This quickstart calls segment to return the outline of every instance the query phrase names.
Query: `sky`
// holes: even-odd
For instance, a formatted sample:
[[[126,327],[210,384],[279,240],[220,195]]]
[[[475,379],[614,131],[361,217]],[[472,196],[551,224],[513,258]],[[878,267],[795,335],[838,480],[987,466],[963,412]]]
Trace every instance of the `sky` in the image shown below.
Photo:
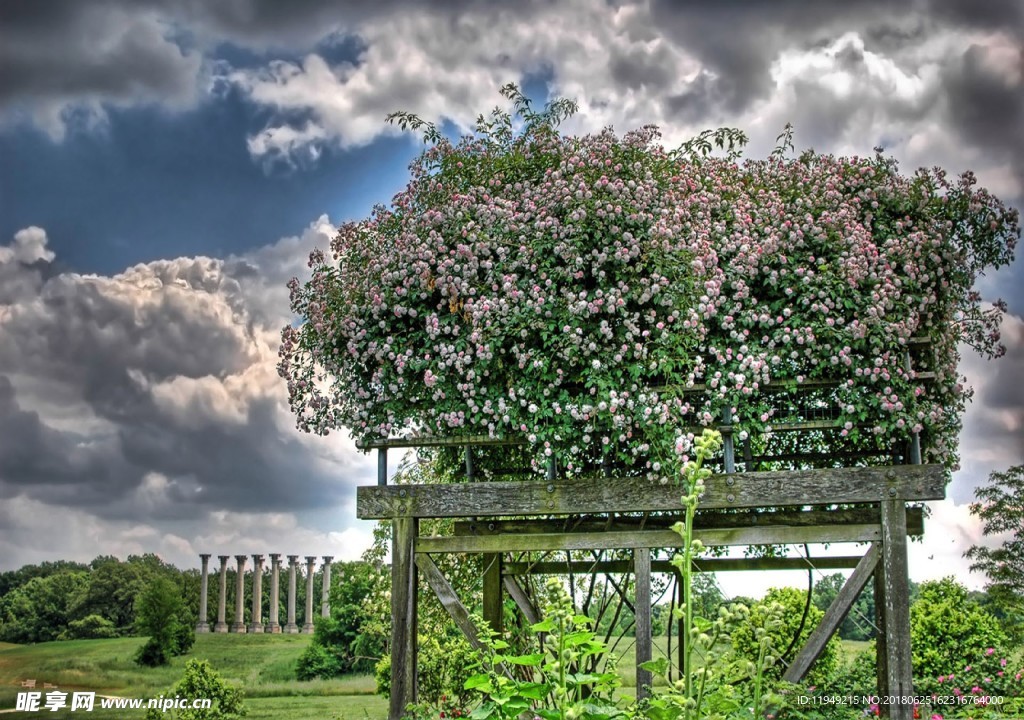
[[[1013,207],[1024,208],[1024,7],[1016,0],[865,0],[845,3],[567,0],[451,1],[105,0],[4,0],[0,14],[0,571],[39,561],[152,552],[181,567],[198,567],[198,553],[282,552],[354,559],[370,544],[372,525],[355,519],[355,486],[375,483],[375,458],[357,452],[345,432],[317,438],[296,432],[276,365],[281,328],[290,321],[286,281],[305,277],[308,252],[327,245],[337,224],[364,216],[404,187],[420,141],[383,123],[386,113],[407,109],[457,135],[501,101],[499,87],[517,81],[539,104],[552,97],[574,98],[581,109],[563,128],[572,134],[657,124],[671,147],[707,128],[731,126],[749,134],[748,156],[764,157],[787,122],[794,124],[796,148],[864,156],[880,145],[909,173],[922,165],[974,171],[983,185]],[[984,299],[1006,298],[1005,357],[992,363],[965,352],[961,368],[976,391],[961,437],[962,467],[927,522],[925,542],[910,546],[911,578],[921,580],[957,574],[971,587],[983,586],[961,554],[984,538],[966,506],[991,472],[1024,462],[1024,269],[1020,261],[980,280]],[[806,582],[799,573],[721,579],[728,594],[750,594],[755,587]]]

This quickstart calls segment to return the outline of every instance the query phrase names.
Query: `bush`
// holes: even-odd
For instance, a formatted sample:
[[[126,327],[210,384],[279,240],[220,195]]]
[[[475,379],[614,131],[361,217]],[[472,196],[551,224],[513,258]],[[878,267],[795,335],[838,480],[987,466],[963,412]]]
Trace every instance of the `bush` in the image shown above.
[[[915,682],[930,683],[939,677],[954,673],[972,660],[993,655],[1005,658],[1007,638],[995,617],[969,598],[967,590],[950,576],[942,580],[922,583],[919,598],[910,608],[911,642]]]
[[[776,602],[784,606],[780,626],[766,630],[772,639],[772,648],[780,654],[789,648],[799,628],[799,636],[787,660],[800,648],[820,621],[824,614],[821,610],[811,605],[801,630],[800,626],[807,600],[807,593],[797,588],[771,588],[762,600],[752,606],[749,619],[732,632],[733,649],[740,655],[752,661],[756,660],[758,655],[758,629],[765,627],[765,621],[769,615],[769,606]],[[833,636],[808,675],[809,682],[819,684],[828,679],[838,667],[839,649],[839,639]],[[772,680],[780,679],[783,669],[782,663],[777,663],[765,671],[765,677]]]
[[[450,701],[462,708],[467,704],[472,693],[465,690],[465,682],[473,673],[474,656],[470,645],[462,635],[454,632],[443,637],[419,635],[418,640],[418,693],[420,701],[431,706],[436,706]],[[386,697],[390,696],[391,680],[391,660],[389,654],[378,662],[375,669],[378,693]]]
[[[246,712],[241,691],[223,681],[206,660],[189,659],[185,666],[185,672],[182,678],[166,695],[168,699],[180,697],[189,701],[204,698],[213,701],[209,709],[176,708],[164,710],[154,708],[148,709],[144,719],[149,720],[226,720],[244,716]]]

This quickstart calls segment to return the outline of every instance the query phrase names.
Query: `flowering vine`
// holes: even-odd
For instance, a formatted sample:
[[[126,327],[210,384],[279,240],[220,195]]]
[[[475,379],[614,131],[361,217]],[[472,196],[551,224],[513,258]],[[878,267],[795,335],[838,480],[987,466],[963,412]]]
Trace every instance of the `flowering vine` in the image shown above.
[[[413,115],[392,115],[401,126],[421,129],[430,145],[411,166],[412,179],[389,207],[377,206],[368,219],[342,225],[328,253],[310,255],[311,280],[290,283],[292,309],[303,321],[283,330],[279,367],[300,429],[320,435],[345,426],[363,440],[409,432],[523,437],[539,462],[555,454],[568,473],[585,471],[608,457],[654,475],[675,475],[691,451],[695,431],[717,423],[728,408],[737,431],[763,437],[786,413],[776,388],[824,387],[817,399],[834,409],[835,428],[828,441],[853,450],[883,447],[892,437],[923,433],[927,460],[955,468],[960,416],[970,393],[957,371],[959,345],[966,342],[988,357],[1001,355],[998,327],[1004,305],[985,306],[972,286],[981,271],[1010,263],[1019,231],[1018,214],[977,185],[970,172],[953,181],[939,168],[904,176],[880,151],[870,158],[776,152],[764,160],[741,159],[742,134],[732,130],[709,132],[675,152],[663,148],[652,125],[617,136],[611,129],[581,137],[561,136],[556,127],[576,106],[561,99],[536,112],[515,86],[505,87],[516,116],[496,110],[456,145]],[[931,359],[915,369],[935,374],[927,383],[905,362],[908,345],[915,336],[929,339]]]

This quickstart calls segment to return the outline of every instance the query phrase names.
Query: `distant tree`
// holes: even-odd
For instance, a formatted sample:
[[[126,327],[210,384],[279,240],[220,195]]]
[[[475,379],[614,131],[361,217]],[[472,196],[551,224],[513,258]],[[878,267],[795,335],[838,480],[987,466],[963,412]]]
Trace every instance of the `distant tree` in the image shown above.
[[[1004,472],[993,472],[989,478],[989,484],[976,490],[977,501],[970,506],[970,512],[983,521],[983,532],[986,537],[1006,535],[998,547],[974,546],[965,553],[966,557],[972,560],[971,570],[985,573],[989,581],[987,589],[993,600],[1007,612],[1018,617],[1022,610],[1021,598],[1024,593],[1024,465],[1017,465]]]
[[[182,654],[188,650],[194,641],[194,630],[184,622],[182,616],[185,611],[179,588],[173,581],[165,577],[158,577],[140,594],[135,605],[135,627],[137,634],[149,637],[146,644],[141,647],[136,656],[136,662],[142,665],[155,666],[167,664],[171,656]]]
[[[837,632],[840,638],[850,640],[868,640],[874,638],[877,634],[875,626],[875,608],[873,588],[869,585],[859,594],[848,615]],[[813,586],[813,602],[816,607],[824,612],[832,603],[847,580],[842,573],[834,573],[821,579]]]
[[[7,593],[0,601],[0,640],[18,643],[35,643],[55,640],[66,628],[71,618],[71,612],[76,600],[86,589],[88,582],[88,573],[80,571],[67,571],[49,575],[33,577],[24,584]]]
[[[70,572],[81,572],[90,570],[87,565],[71,561],[59,560],[57,561],[46,561],[37,565],[26,565],[16,570],[0,573],[0,599],[11,591],[22,586],[34,577],[47,577],[51,575]]]
[[[380,569],[367,562],[334,563],[336,583],[331,589],[331,615],[327,618],[316,618],[313,641],[297,662],[297,675],[301,681],[318,677],[330,677],[353,672],[371,672],[385,652],[384,639],[381,635],[367,631],[365,627],[367,619],[367,599],[380,583]]]
[[[57,640],[115,638],[118,634],[116,628],[110,620],[99,615],[93,614],[78,620],[69,621],[67,628],[58,636]]]

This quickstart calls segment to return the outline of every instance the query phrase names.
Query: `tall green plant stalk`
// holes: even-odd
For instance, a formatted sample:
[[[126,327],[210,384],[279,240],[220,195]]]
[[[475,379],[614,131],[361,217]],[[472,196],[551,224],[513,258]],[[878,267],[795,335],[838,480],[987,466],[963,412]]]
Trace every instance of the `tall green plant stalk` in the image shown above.
[[[694,626],[692,590],[692,561],[703,549],[702,542],[693,538],[694,520],[700,496],[704,490],[704,481],[711,475],[711,471],[703,467],[703,462],[721,448],[721,433],[706,428],[695,443],[695,458],[683,466],[681,474],[685,490],[682,500],[685,509],[684,520],[675,524],[672,529],[682,537],[682,553],[674,556],[671,563],[679,570],[682,580],[682,608],[683,636],[686,640],[683,656],[683,689],[686,700],[684,706],[684,717],[688,720],[698,717],[703,696],[704,684],[702,680],[698,693],[694,692],[692,671],[693,665],[693,649],[699,633]]]

